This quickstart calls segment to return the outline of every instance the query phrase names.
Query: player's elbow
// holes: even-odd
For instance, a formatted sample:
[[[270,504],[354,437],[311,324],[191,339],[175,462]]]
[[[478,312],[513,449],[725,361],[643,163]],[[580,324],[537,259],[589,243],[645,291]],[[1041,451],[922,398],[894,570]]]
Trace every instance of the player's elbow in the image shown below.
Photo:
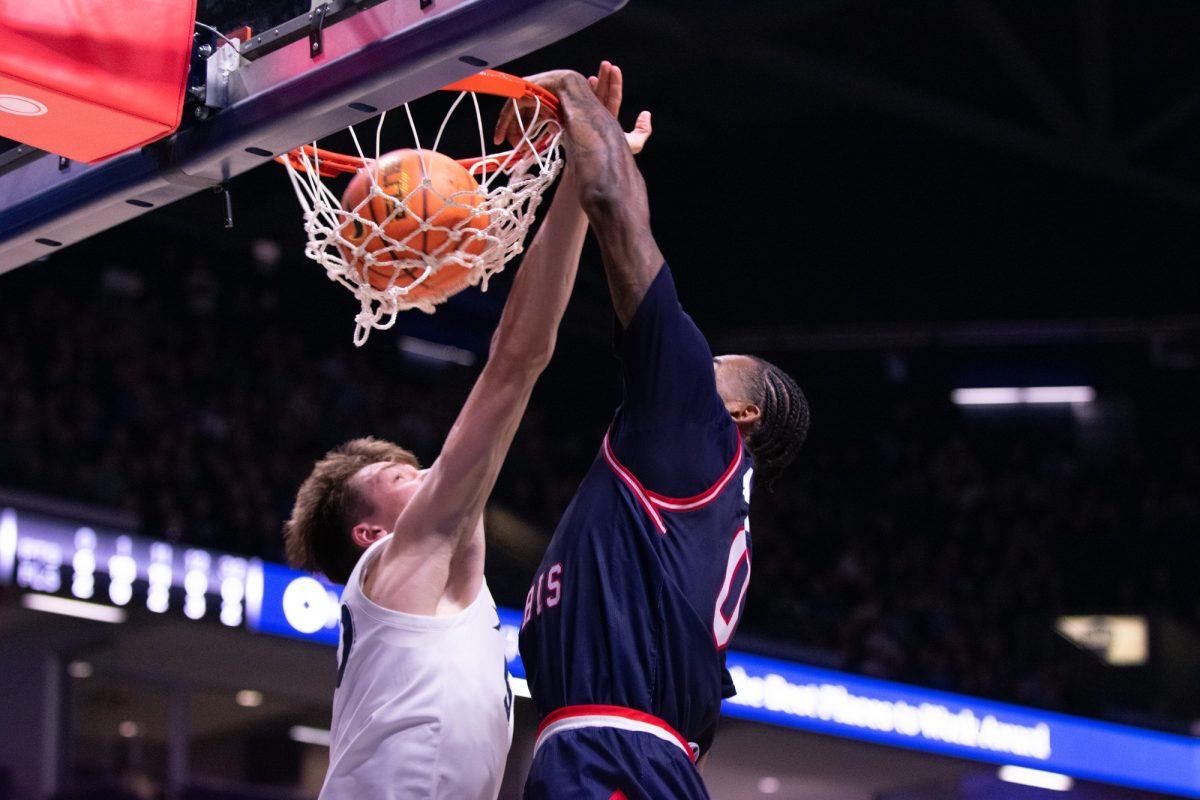
[[[600,220],[609,220],[617,216],[622,200],[619,183],[612,180],[595,181],[580,191],[580,204],[588,218],[594,222]]]
[[[632,190],[640,179],[638,175],[627,176],[617,169],[610,178],[592,183],[580,191],[580,203],[591,225],[598,235],[627,235],[649,230],[649,210],[644,193]]]
[[[542,340],[526,339],[513,339],[499,338],[493,341],[488,361],[502,369],[506,374],[538,376],[548,365],[554,352],[555,338],[552,336]]]

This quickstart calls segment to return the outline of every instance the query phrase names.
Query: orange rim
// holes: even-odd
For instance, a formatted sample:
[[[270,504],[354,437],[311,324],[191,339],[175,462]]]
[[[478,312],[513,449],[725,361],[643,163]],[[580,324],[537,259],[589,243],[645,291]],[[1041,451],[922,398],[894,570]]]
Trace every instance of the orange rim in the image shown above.
[[[471,76],[443,87],[443,91],[480,93],[512,99],[535,98],[555,119],[559,119],[560,108],[558,98],[546,89],[516,76],[494,70],[483,70]],[[299,171],[306,171],[304,156],[317,161],[319,176],[324,177],[335,177],[341,174],[352,174],[366,167],[366,159],[326,150],[309,145],[303,145],[275,158],[279,164],[289,164]],[[497,167],[507,159],[513,151],[506,151],[492,155],[458,159],[457,163],[469,170],[476,170],[486,173]],[[542,152],[549,146],[552,136],[544,136],[533,145],[536,152]]]

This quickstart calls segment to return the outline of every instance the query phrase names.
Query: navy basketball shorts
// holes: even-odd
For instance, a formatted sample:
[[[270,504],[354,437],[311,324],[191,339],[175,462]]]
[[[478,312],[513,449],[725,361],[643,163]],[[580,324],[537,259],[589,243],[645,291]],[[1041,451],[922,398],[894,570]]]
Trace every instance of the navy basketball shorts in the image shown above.
[[[528,800],[708,800],[709,796],[694,761],[694,751],[683,737],[657,717],[620,706],[588,705],[566,707],[552,712],[541,724],[523,797]]]

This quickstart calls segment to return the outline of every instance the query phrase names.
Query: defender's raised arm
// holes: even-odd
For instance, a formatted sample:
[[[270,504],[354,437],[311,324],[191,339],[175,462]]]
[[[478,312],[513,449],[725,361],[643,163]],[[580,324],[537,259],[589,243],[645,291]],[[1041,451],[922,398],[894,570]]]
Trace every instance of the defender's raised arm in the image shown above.
[[[572,177],[568,168],[542,227],[528,251],[517,274],[489,351],[489,358],[453,426],[438,457],[391,529],[404,534],[393,538],[381,556],[377,576],[371,586],[371,598],[385,607],[417,613],[434,613],[451,577],[451,564],[464,537],[481,531],[481,516],[537,379],[553,355],[557,329],[573,286],[587,223],[570,187]],[[474,565],[454,576],[463,602],[473,599],[483,578],[482,547]]]

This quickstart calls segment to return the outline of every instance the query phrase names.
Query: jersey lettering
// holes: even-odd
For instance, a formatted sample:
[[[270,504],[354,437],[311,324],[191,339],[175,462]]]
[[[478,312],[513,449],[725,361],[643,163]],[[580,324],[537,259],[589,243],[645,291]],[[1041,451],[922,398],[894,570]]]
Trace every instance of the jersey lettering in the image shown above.
[[[505,659],[503,668],[504,670],[504,680],[506,691],[504,703],[506,717],[510,723],[512,718],[513,692],[507,662]]]
[[[563,564],[556,563],[536,576],[527,595],[522,623],[522,629],[532,619],[542,613],[544,609],[556,607],[561,601],[563,588],[562,581]]]
[[[731,579],[727,582],[730,587],[748,587],[748,574],[750,569],[748,549],[743,551],[735,568]],[[729,591],[724,603],[719,607],[721,617],[725,620],[731,620],[738,611],[742,593],[735,589]]]
[[[734,536],[727,557],[725,576],[715,604],[713,619],[713,630],[714,642],[718,650],[726,648],[735,631],[743,608],[750,577],[749,516],[743,519],[742,526]],[[753,470],[749,469],[743,477],[743,499],[749,507]],[[736,598],[731,606],[729,601]]]
[[[523,617],[521,627],[523,628],[533,616],[532,610],[533,606],[536,584],[531,587],[527,595],[524,607]]]
[[[742,527],[734,537],[728,555],[724,582],[716,601],[713,618],[713,628],[714,640],[718,649],[726,647],[734,632],[738,623],[749,581],[750,564],[747,531]],[[726,614],[724,609],[731,596],[737,598],[731,613]],[[740,569],[744,564],[746,569]],[[740,576],[743,580],[737,581]],[[740,590],[736,589],[739,584]]]
[[[335,688],[340,687],[343,679],[349,655],[354,639],[354,630],[352,616],[348,605],[342,603],[341,610],[341,635],[338,656],[339,663]]]
[[[552,607],[557,606],[561,598],[561,583],[559,579],[562,571],[562,564],[555,564],[547,571],[547,586],[550,591],[550,595],[546,598],[546,607]]]

